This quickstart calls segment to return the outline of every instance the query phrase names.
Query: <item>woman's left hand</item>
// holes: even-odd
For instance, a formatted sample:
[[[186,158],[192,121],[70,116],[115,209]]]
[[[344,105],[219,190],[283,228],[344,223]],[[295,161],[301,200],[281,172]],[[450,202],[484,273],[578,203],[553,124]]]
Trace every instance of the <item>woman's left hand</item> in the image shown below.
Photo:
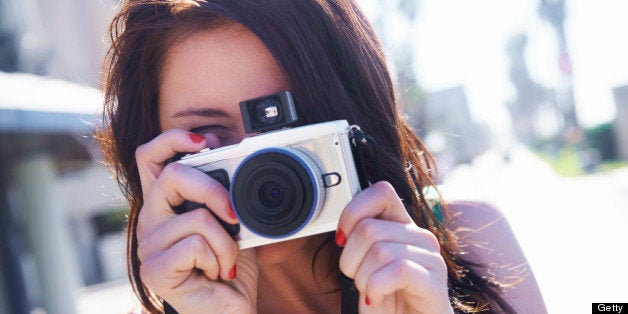
[[[383,181],[374,184],[361,192],[348,204],[341,215],[336,236],[337,245],[345,246],[340,258],[340,269],[347,276],[354,279],[356,287],[360,292],[359,313],[453,313],[448,295],[447,280],[447,267],[441,254],[438,240],[431,232],[416,225],[406,211],[395,190],[390,183]]]

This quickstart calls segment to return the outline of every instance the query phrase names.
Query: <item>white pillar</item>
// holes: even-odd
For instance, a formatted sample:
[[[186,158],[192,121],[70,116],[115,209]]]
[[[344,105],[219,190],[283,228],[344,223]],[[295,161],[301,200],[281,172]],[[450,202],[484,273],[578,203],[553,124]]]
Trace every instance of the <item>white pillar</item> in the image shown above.
[[[613,88],[614,99],[616,106],[616,119],[614,124],[617,152],[619,159],[628,160],[628,85]]]
[[[76,265],[75,252],[71,250],[69,228],[62,205],[62,200],[54,185],[58,182],[54,159],[43,153],[32,157],[25,158],[15,169],[19,207],[23,214],[28,240],[34,255],[42,292],[42,300],[45,311],[49,314],[72,314],[76,312],[73,295],[78,287],[78,277],[81,271]]]

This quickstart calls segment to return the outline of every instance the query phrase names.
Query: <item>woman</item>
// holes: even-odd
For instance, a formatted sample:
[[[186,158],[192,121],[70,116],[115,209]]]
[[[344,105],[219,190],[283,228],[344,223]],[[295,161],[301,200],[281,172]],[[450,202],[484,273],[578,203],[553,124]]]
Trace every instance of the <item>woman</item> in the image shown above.
[[[497,312],[544,312],[545,308],[532,273],[525,267],[526,261],[504,218],[490,206],[468,203],[451,203],[444,207],[443,219],[437,219],[421,191],[437,178],[431,157],[397,112],[393,87],[377,37],[354,1],[347,0],[172,1],[126,0],[111,26],[112,43],[105,69],[105,125],[98,138],[130,205],[128,236],[129,277],[144,308],[151,312],[163,312],[162,303],[181,313],[315,312],[326,313],[339,312],[341,305],[339,271],[354,280],[359,294],[359,311],[365,313],[429,313],[470,312],[488,309]],[[237,223],[226,189],[212,178],[192,168],[167,161],[177,153],[235,144],[246,137],[238,108],[240,101],[286,90],[292,91],[302,125],[341,119],[358,125],[378,143],[380,180],[362,191],[345,207],[335,232],[241,250],[209,211],[203,207],[177,216],[172,209],[187,200],[203,204],[226,223]],[[503,266],[524,265],[515,275]],[[477,230],[466,234],[453,232],[460,227]],[[367,160],[367,167],[374,168],[373,160]]]

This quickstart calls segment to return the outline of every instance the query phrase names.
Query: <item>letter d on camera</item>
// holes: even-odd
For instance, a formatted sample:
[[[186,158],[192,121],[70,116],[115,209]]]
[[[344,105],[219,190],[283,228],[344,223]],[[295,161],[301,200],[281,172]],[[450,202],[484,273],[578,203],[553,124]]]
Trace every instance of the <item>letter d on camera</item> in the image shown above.
[[[342,210],[360,190],[360,183],[354,161],[350,140],[352,129],[344,119],[292,128],[285,128],[297,120],[295,107],[289,92],[283,92],[241,102],[240,108],[247,133],[265,132],[244,139],[241,143],[216,149],[205,149],[195,154],[184,156],[177,162],[197,168],[220,182],[229,190],[232,206],[240,222],[240,228],[230,231],[242,249],[318,234],[335,230]]]

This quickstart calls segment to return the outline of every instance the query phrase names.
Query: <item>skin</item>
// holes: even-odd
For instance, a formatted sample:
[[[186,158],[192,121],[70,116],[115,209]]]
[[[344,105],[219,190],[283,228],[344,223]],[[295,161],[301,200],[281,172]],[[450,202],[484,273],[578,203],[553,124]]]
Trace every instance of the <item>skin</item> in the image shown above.
[[[463,242],[477,245],[468,246],[468,258],[472,261],[489,266],[484,272],[486,276],[496,278],[501,282],[514,285],[506,290],[503,298],[519,313],[547,313],[541,293],[534,275],[520,246],[515,237],[507,220],[499,210],[490,204],[465,201],[452,201],[449,205],[456,218],[447,227],[452,230],[469,230],[457,232]]]
[[[138,229],[139,257],[142,262],[140,275],[146,286],[168,302],[181,313],[314,312],[340,312],[340,293],[322,294],[319,289],[332,290],[339,288],[335,276],[318,276],[315,281],[310,267],[314,251],[324,239],[324,234],[239,251],[235,243],[207,210],[199,209],[177,216],[171,209],[186,200],[204,204],[222,219],[230,223],[237,223],[229,203],[228,192],[216,181],[197,170],[175,163],[166,165],[165,161],[177,152],[194,152],[206,147],[218,147],[237,143],[246,137],[237,104],[242,100],[290,89],[276,62],[257,37],[240,25],[232,24],[186,38],[170,49],[162,73],[159,108],[160,125],[163,133],[150,142],[139,147],[136,154],[145,202],[139,216]],[[436,237],[412,222],[392,186],[386,182],[378,182],[357,195],[343,211],[338,225],[337,242],[344,247],[340,260],[340,269],[354,280],[360,292],[360,313],[453,313],[447,294],[447,272]],[[324,250],[318,258],[316,273],[326,274],[332,253]]]

